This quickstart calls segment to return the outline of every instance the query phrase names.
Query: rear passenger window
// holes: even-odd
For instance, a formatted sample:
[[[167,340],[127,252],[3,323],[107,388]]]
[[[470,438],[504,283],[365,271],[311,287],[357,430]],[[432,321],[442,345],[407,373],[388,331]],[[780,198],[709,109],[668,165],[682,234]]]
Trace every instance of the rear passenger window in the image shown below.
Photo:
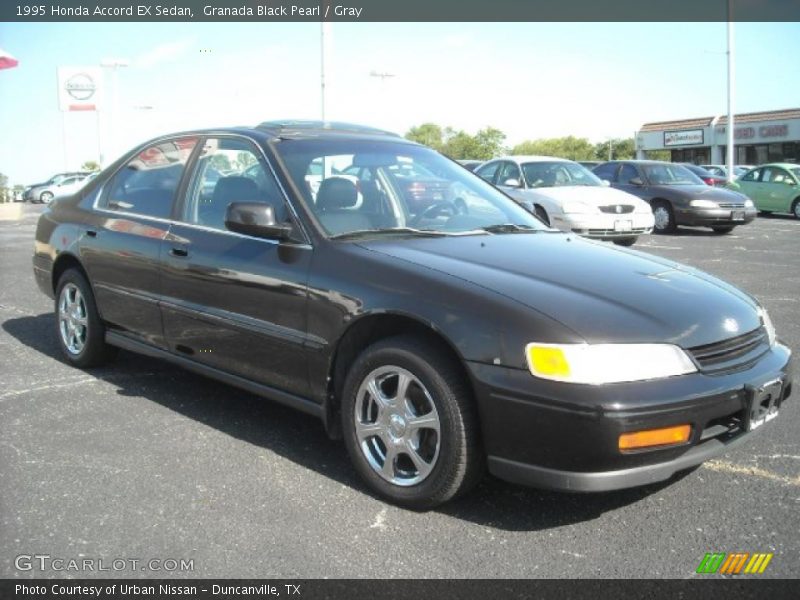
[[[197,142],[196,137],[173,140],[148,147],[138,154],[119,171],[110,182],[109,191],[102,205],[104,208],[159,218],[169,218],[176,192],[188,159]]]
[[[761,173],[761,169],[755,169],[742,176],[741,179],[743,181],[758,181],[759,177]]]
[[[618,182],[622,184],[627,184],[631,181],[629,180],[639,177],[638,173],[635,167],[628,164],[623,164],[618,177]]]
[[[619,164],[614,163],[609,164],[603,164],[596,167],[593,172],[598,178],[610,181],[614,181],[615,170]]]

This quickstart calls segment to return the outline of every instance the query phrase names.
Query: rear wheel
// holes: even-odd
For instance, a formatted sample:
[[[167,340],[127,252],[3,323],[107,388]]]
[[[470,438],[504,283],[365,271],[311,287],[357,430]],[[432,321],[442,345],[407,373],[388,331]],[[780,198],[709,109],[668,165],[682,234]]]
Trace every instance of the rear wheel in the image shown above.
[[[345,381],[341,408],[343,432],[348,452],[357,471],[372,490],[392,502],[412,509],[429,509],[468,491],[480,478],[483,468],[483,457],[480,449],[478,425],[471,393],[460,366],[440,347],[423,339],[409,336],[397,336],[380,341],[365,349],[352,366]]]
[[[615,239],[613,240],[614,244],[621,246],[628,247],[633,246],[638,238],[634,237],[632,238],[627,238]]]
[[[734,227],[732,226],[714,226],[716,227],[712,227],[713,231],[718,234],[722,235],[727,234],[733,231]]]
[[[82,273],[76,269],[68,269],[61,276],[57,285],[55,305],[57,333],[60,347],[68,362],[74,366],[83,368],[101,365],[110,360],[116,355],[118,349],[105,343],[105,328],[98,314],[90,285]]]
[[[794,200],[791,208],[792,212],[792,214],[796,217],[794,218],[800,219],[800,197]]]
[[[655,223],[654,226],[655,231],[659,233],[673,233],[676,229],[675,217],[671,205],[665,201],[655,201],[652,205]]]
[[[53,194],[49,192],[43,192],[40,196],[40,202],[43,203],[47,204],[52,200],[53,196]]]

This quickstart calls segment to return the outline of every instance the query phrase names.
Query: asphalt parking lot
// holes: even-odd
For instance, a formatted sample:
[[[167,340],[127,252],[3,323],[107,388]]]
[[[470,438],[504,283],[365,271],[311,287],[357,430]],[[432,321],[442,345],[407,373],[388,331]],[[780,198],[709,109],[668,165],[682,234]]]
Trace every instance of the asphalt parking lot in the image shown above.
[[[343,444],[329,441],[317,420],[155,360],[123,352],[112,366],[83,373],[62,362],[56,344],[52,303],[34,285],[30,263],[36,217],[43,207],[24,205],[21,216],[0,221],[0,577],[64,576],[323,577],[512,577],[701,577],[694,572],[706,552],[773,552],[775,556],[762,577],[796,577],[800,557],[800,414],[797,393],[751,442],[668,483],[619,492],[591,495],[567,495],[527,489],[488,478],[469,496],[430,513],[417,513],[395,508],[369,495],[350,467]],[[800,347],[800,222],[787,216],[763,217],[725,237],[698,228],[640,241],[636,249],[690,264],[721,277],[756,295],[768,308],[781,338],[796,352]],[[193,571],[60,572],[16,569],[15,556],[36,554],[64,558],[193,560]]]

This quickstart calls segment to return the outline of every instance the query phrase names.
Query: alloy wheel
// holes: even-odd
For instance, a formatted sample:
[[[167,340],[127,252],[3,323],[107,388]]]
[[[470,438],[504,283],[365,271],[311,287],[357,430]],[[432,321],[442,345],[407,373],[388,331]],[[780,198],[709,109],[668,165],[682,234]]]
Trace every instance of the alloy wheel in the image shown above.
[[[397,486],[413,486],[425,480],[434,469],[439,455],[441,426],[439,416],[430,394],[420,380],[409,371],[400,367],[388,365],[374,370],[365,377],[357,393],[354,409],[355,431],[361,451],[372,469],[383,479]]]
[[[59,331],[65,347],[70,354],[77,355],[81,353],[85,347],[88,335],[88,314],[85,301],[78,287],[74,283],[69,283],[62,288],[59,300],[58,309]]]
[[[653,211],[656,229],[661,230],[666,230],[669,226],[671,217],[668,208],[662,205],[658,205]]]

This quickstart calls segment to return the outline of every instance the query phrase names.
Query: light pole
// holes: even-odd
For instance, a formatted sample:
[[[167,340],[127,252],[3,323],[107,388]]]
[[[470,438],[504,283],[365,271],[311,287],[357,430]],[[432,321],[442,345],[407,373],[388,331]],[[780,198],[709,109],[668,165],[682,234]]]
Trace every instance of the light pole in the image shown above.
[[[726,158],[726,163],[727,179],[728,183],[732,183],[734,179],[734,99],[735,70],[734,67],[735,63],[734,50],[734,34],[732,18],[732,0],[728,0],[727,43],[727,69],[728,73],[727,84],[727,109],[728,113],[726,135],[727,133]]]
[[[329,49],[328,47],[332,32],[331,23],[323,21],[321,24],[320,35],[321,65],[321,118],[323,122],[326,120],[326,98],[327,94],[326,83],[326,71],[329,60],[328,55]]]
[[[103,59],[100,64],[101,68],[112,69],[112,85],[113,89],[112,96],[112,106],[109,112],[109,133],[108,138],[110,141],[110,146],[111,150],[108,154],[115,156],[114,152],[116,143],[115,134],[115,128],[119,102],[118,95],[118,72],[120,68],[129,67],[130,61],[126,59],[112,58],[107,59]]]

